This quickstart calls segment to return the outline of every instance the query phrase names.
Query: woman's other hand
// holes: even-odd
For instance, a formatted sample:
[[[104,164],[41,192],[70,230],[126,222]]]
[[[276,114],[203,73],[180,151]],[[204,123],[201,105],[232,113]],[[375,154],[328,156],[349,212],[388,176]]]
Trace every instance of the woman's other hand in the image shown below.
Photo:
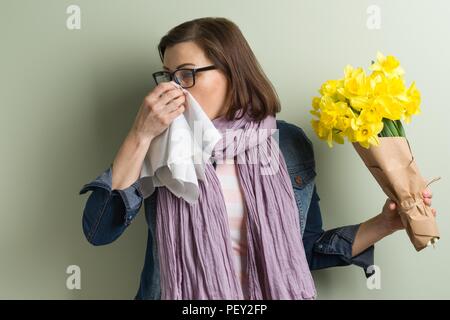
[[[392,232],[404,229],[400,216],[398,212],[396,203],[388,198],[385,203],[383,207],[381,215],[387,228]],[[423,201],[427,206],[431,207],[432,201],[432,193],[430,189],[426,188],[422,193]],[[436,215],[436,209],[432,208],[432,212],[435,217]]]

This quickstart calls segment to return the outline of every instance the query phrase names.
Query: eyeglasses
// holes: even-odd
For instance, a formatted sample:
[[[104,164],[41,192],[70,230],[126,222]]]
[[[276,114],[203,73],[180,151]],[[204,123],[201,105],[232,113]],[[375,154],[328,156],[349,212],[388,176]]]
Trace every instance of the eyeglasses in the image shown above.
[[[153,73],[153,77],[157,85],[164,82],[169,82],[173,80],[178,84],[184,88],[189,88],[195,86],[195,75],[200,72],[216,69],[217,66],[211,65],[206,67],[198,68],[182,68],[178,69],[173,72],[165,71],[160,71]]]

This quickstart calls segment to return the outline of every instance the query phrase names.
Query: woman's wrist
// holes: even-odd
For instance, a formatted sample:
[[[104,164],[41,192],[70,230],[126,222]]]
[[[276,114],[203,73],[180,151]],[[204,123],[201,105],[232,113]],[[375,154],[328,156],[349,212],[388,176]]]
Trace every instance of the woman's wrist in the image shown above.
[[[154,137],[150,135],[145,135],[141,133],[137,130],[133,128],[129,131],[128,137],[133,140],[136,145],[141,146],[148,147],[153,139]]]
[[[382,213],[377,215],[362,223],[361,224],[356,234],[352,247],[352,257],[358,255],[369,247],[382,239],[387,236],[398,230],[394,228],[392,224]]]
[[[153,137],[141,137],[133,128],[128,134],[120,148],[113,162],[112,179],[112,189],[124,189],[128,187],[139,178],[140,173],[143,161]]]
[[[382,213],[381,213],[376,217],[378,217],[380,226],[380,228],[385,235],[387,236],[399,230],[401,230],[398,225],[398,221],[394,220]]]
[[[396,227],[395,222],[388,218],[385,214],[381,213],[374,217],[375,222],[378,226],[379,231],[381,236],[384,237],[390,235],[396,231],[400,230]]]

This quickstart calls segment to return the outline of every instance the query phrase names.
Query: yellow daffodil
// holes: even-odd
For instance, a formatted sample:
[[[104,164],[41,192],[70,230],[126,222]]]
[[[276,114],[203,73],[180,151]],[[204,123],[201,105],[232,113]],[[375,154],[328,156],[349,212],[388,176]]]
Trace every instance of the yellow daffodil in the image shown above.
[[[319,91],[321,95],[328,96],[332,96],[336,94],[339,82],[338,80],[328,80],[322,85],[320,90]]]
[[[313,97],[311,114],[318,118],[311,121],[314,130],[320,139],[326,140],[330,147],[336,142],[342,144],[345,138],[352,142],[358,142],[367,149],[370,145],[378,145],[378,136],[404,136],[404,130],[400,120],[410,123],[412,115],[419,114],[421,98],[420,93],[413,82],[408,89],[405,85],[403,76],[404,70],[400,67],[400,63],[394,56],[385,56],[378,51],[376,61],[370,66],[371,74],[367,75],[363,69],[347,65],[344,70],[344,78],[335,80],[329,80],[323,83],[319,89],[320,97]]]
[[[401,76],[404,74],[404,70],[400,67],[400,62],[393,56],[384,56],[381,52],[377,52],[377,60],[370,66],[370,70],[375,71],[380,71],[384,73],[387,77],[396,76]]]
[[[359,142],[361,146],[367,148],[371,145],[379,145],[378,133],[380,133],[383,128],[383,123],[378,122],[376,123],[368,123],[363,121],[361,125],[357,125],[354,123],[359,121],[357,120],[353,122],[355,129],[353,133],[353,138],[355,142]]]
[[[345,97],[349,99],[356,96],[363,96],[367,94],[369,90],[369,83],[364,70],[361,68],[354,68],[350,65],[347,65],[344,70],[345,74],[343,82],[343,87],[337,89],[338,93],[342,94]]]
[[[410,123],[411,119],[411,116],[414,115],[418,114],[421,112],[420,108],[420,104],[421,98],[420,93],[415,86],[415,82],[413,82],[410,87],[409,89],[408,87],[407,94],[408,100],[405,105],[405,111],[404,115],[405,121],[406,123]]]
[[[382,118],[386,118],[392,120],[400,120],[404,111],[404,106],[398,101],[393,97],[388,95],[377,97],[373,100],[373,107],[380,116],[380,122]]]
[[[319,120],[311,120],[312,126],[317,135],[320,139],[326,140],[329,146],[332,147],[332,130],[325,127],[322,124]]]
[[[347,103],[343,102],[338,102],[336,104],[338,116],[337,116],[335,128],[345,136],[345,133],[350,126],[351,128],[351,120],[356,118],[356,115],[348,105]]]

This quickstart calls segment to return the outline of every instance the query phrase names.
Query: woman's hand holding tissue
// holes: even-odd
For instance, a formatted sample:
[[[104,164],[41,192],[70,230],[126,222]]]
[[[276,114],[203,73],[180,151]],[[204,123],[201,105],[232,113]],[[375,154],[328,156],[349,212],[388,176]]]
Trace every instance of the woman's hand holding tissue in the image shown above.
[[[172,82],[166,82],[158,85],[145,97],[143,102],[137,115],[132,129],[137,137],[145,141],[150,140],[162,133],[172,122],[177,116],[184,112],[185,108],[185,95],[183,91]]]
[[[177,116],[184,112],[185,95],[183,91],[177,87],[175,83],[167,82],[158,85],[145,97],[136,117],[132,127],[120,148],[113,162],[112,169],[112,189],[125,189],[135,182],[139,177],[143,162],[152,140],[163,132],[172,122]]]

